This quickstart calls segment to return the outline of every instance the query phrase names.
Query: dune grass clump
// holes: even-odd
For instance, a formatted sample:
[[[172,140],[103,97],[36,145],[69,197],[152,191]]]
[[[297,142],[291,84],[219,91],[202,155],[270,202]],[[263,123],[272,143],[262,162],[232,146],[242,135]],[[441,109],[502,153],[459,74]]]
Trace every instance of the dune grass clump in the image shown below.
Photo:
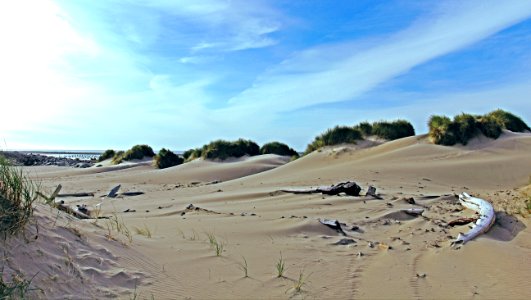
[[[231,157],[237,158],[245,155],[254,156],[259,154],[260,149],[258,145],[254,142],[250,140],[240,139],[234,142],[223,140],[217,140],[203,146],[201,153],[202,157],[206,159],[217,159],[224,160]]]
[[[531,131],[531,128],[519,117],[509,112],[499,109],[490,112],[487,116],[497,121],[502,127],[506,129],[514,132],[518,132]]]
[[[263,145],[260,149],[260,154],[275,154],[283,156],[288,156],[292,157],[294,156],[298,157],[299,156],[298,152],[291,148],[287,145],[283,143],[278,142],[274,141],[276,142],[270,142]]]
[[[162,169],[182,164],[184,162],[183,158],[182,158],[174,153],[170,150],[164,148],[163,147],[155,157],[154,160],[154,164],[157,168]]]
[[[154,151],[153,150],[150,146],[146,145],[135,145],[130,149],[124,152],[124,151],[116,151],[112,159],[112,163],[115,164],[119,164],[123,161],[127,161],[139,159],[143,159],[145,157],[154,157],[155,155]]]
[[[476,123],[477,127],[481,133],[487,137],[494,139],[496,139],[501,135],[503,127],[494,117],[487,115],[479,117],[478,118]]]
[[[2,156],[0,156],[0,232],[5,238],[22,230],[33,214],[33,204],[36,200],[38,196],[38,188],[32,181],[25,176],[20,168],[14,167]]]
[[[123,156],[123,160],[127,160],[142,159],[145,157],[154,157],[155,155],[154,151],[153,150],[150,146],[146,145],[135,145],[130,149],[125,152]]]
[[[189,161],[202,157],[202,149],[200,148],[196,148],[194,149],[190,149],[184,152],[183,154],[183,158],[187,161]]]
[[[357,125],[354,126],[354,128],[358,129],[362,134],[364,136],[369,136],[373,134],[373,125],[367,122],[362,122]]]
[[[499,109],[487,114],[477,116],[463,113],[459,115],[455,116],[453,120],[445,116],[431,116],[428,122],[430,140],[436,144],[445,145],[450,146],[459,143],[466,145],[470,139],[480,133],[490,138],[496,139],[501,135],[503,128],[515,132],[523,132],[529,129],[528,125],[518,117],[508,112]]]
[[[125,152],[123,151],[117,151],[113,157],[111,161],[114,164],[119,164],[123,161],[123,157]]]
[[[316,137],[313,142],[308,145],[305,153],[307,154],[323,147],[328,146],[341,144],[345,143],[354,144],[358,141],[362,139],[362,134],[360,130],[352,127],[344,126],[336,126],[335,128],[329,129],[322,134]]]
[[[114,157],[116,153],[113,149],[108,149],[102,153],[98,159],[98,162],[101,162],[105,160],[110,159]]]
[[[283,261],[282,253],[280,253],[280,257],[276,264],[275,263],[276,274],[277,278],[279,278],[283,277],[286,270],[285,263],[284,259]]]
[[[372,127],[371,134],[387,140],[393,140],[415,135],[415,131],[411,123],[405,120],[398,120],[394,121],[380,121],[372,123]],[[368,126],[365,124],[363,125],[359,124],[360,128],[364,128]]]

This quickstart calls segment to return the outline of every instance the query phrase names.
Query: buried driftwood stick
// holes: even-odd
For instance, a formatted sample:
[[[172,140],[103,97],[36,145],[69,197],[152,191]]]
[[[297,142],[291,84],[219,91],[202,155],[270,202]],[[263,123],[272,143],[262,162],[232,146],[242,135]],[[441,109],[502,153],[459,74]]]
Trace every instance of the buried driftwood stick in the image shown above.
[[[71,193],[59,194],[55,196],[59,198],[64,197],[94,197],[94,193],[90,192],[82,192],[78,193]]]
[[[400,210],[403,212],[409,215],[414,216],[418,216],[423,214],[424,210],[425,209],[413,208],[409,208],[411,209],[406,209]]]
[[[341,193],[345,193],[346,195],[355,196],[360,196],[361,187],[354,182],[350,181],[342,182],[329,186],[323,186],[315,188],[310,189],[288,190],[281,190],[281,192],[291,193],[298,194],[305,194],[320,193],[328,195],[337,195]]]
[[[495,219],[495,214],[494,210],[492,206],[489,202],[479,198],[473,197],[464,192],[459,195],[459,200],[462,205],[467,208],[478,212],[480,216],[477,220],[472,229],[466,233],[460,233],[455,241],[452,242],[452,245],[463,244],[488,231],[494,223]]]
[[[107,195],[107,197],[114,198],[117,196],[117,193],[121,186],[122,185],[118,185],[111,189],[111,190]]]
[[[378,195],[377,196],[376,189],[374,186],[369,186],[367,192],[366,191],[366,196],[370,196],[376,199],[381,199],[383,198]]]
[[[324,220],[319,219],[319,222],[324,225],[332,229],[336,230],[336,231],[344,236],[348,235],[344,232],[344,231],[341,226],[341,224],[338,220],[334,220],[322,219]]]

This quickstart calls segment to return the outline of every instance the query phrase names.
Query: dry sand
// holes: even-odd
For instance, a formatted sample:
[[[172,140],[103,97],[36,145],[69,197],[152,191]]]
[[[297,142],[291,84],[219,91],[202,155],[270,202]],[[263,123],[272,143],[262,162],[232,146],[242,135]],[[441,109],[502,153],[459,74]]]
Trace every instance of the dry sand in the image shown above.
[[[50,191],[59,183],[63,185],[63,192],[94,192],[96,197],[66,198],[67,203],[96,205],[111,187],[122,184],[122,191],[143,191],[143,195],[102,200],[102,215],[116,214],[133,233],[131,245],[125,235],[112,231],[115,240],[106,239],[108,221],[76,220],[68,216],[68,225],[41,225],[40,237],[34,244],[46,239],[58,246],[64,238],[69,240],[70,279],[79,277],[78,286],[69,281],[60,286],[52,277],[55,271],[59,277],[66,276],[63,246],[43,250],[43,256],[35,258],[40,266],[50,265],[50,270],[29,269],[28,273],[37,273],[34,284],[48,290],[44,298],[67,296],[74,298],[94,298],[115,295],[128,299],[136,293],[140,298],[171,299],[252,299],[256,298],[279,299],[297,298],[332,299],[465,298],[524,299],[531,297],[531,232],[520,192],[529,192],[531,169],[531,134],[505,133],[496,141],[478,137],[467,146],[447,147],[430,144],[425,136],[411,137],[364,149],[348,146],[325,149],[288,163],[289,159],[271,155],[221,163],[200,160],[164,170],[156,170],[146,164],[121,168],[104,167],[81,170],[58,167],[34,167],[27,170]],[[450,247],[450,242],[461,232],[468,231],[468,226],[446,227],[448,221],[475,213],[461,208],[453,195],[464,191],[493,202],[499,219],[488,233],[456,249]],[[351,179],[365,188],[373,184],[383,198],[287,194],[278,190],[331,184]],[[346,237],[320,224],[317,219],[336,219],[345,224]],[[206,235],[212,234],[225,245],[221,256],[217,257]],[[412,217],[398,211],[410,207],[426,208],[422,217]],[[282,254],[286,267],[285,277],[276,278],[275,265]],[[245,278],[239,264],[247,260],[249,277]],[[354,239],[351,245],[333,245],[344,238]],[[305,281],[300,292],[295,287],[301,273]],[[39,208],[39,215],[46,216],[50,209]],[[416,205],[409,204],[403,198],[414,198]],[[186,209],[189,203],[201,209]],[[71,234],[72,226],[81,237]]]

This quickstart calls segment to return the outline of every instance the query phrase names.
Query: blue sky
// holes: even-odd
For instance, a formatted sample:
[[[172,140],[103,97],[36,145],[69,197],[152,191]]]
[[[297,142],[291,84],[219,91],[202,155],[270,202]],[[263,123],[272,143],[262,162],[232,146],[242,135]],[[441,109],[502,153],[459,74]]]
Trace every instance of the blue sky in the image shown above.
[[[2,149],[125,149],[140,143],[180,150],[200,146],[214,139],[248,138],[263,143],[277,139],[301,150],[319,133],[334,125],[352,125],[361,121],[404,118],[412,122],[418,133],[426,132],[426,121],[431,114],[483,113],[499,108],[511,110],[531,123],[531,0],[425,1],[357,1],[163,0],[143,1],[45,0],[39,1],[22,0],[0,3],[0,36],[3,40],[0,49],[0,89],[3,112],[0,122]]]

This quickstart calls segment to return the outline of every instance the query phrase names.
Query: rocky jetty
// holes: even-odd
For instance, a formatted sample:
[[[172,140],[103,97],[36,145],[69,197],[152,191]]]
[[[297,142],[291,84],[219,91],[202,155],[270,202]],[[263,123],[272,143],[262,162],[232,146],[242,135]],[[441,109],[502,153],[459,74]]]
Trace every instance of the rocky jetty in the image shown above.
[[[18,152],[16,151],[3,151],[5,152],[0,152],[0,154],[7,158],[12,164],[22,166],[40,166],[44,165],[65,166],[80,168],[87,168],[93,166],[95,162],[94,160],[87,160],[75,159],[60,157],[56,157],[38,154]]]

